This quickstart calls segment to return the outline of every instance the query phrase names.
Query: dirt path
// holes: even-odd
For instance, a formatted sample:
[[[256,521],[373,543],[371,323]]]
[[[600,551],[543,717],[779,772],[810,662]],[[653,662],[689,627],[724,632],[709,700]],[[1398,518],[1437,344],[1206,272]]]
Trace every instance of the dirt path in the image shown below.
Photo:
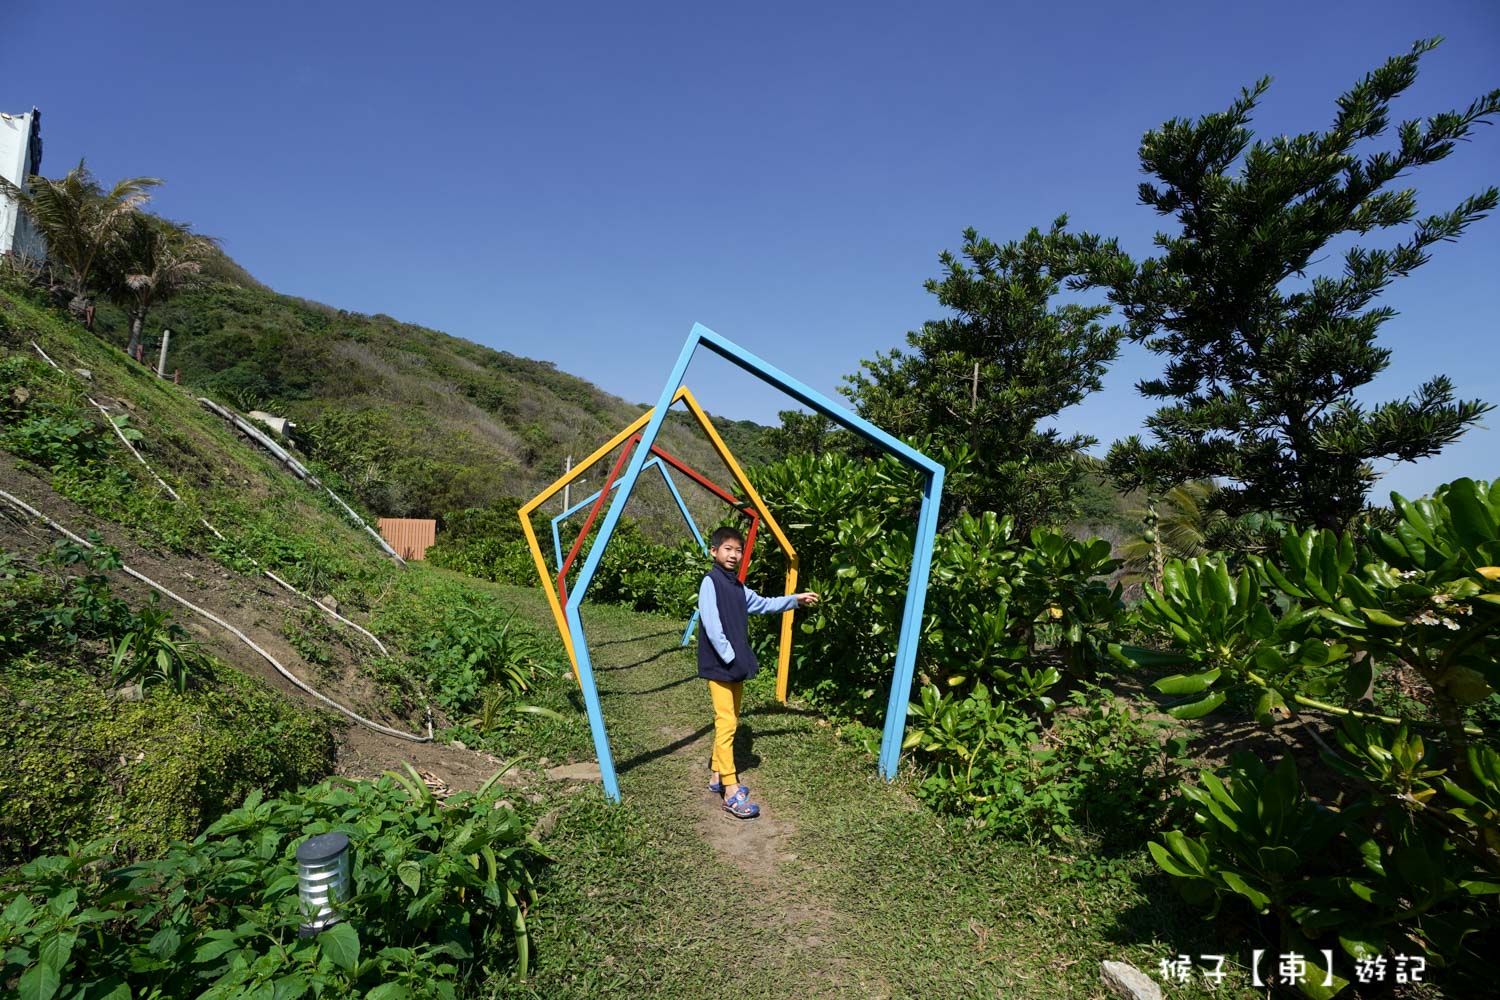
[[[672,850],[653,859],[673,896],[660,919],[680,936],[673,949],[696,955],[688,965],[706,980],[749,975],[752,981],[734,988],[756,996],[891,996],[890,986],[849,960],[846,939],[855,923],[839,902],[816,890],[804,875],[810,860],[801,851],[806,833],[795,796],[767,763],[768,741],[787,734],[776,712],[755,692],[749,693],[736,754],[763,814],[752,821],[737,820],[720,809],[718,796],[706,790],[712,729],[707,694],[697,677],[690,651],[679,647],[680,627],[651,629],[658,620],[634,617],[634,636],[628,619],[603,608],[593,614],[604,637],[595,652],[595,668],[626,808],[643,812],[652,824],[675,832]],[[655,981],[659,994],[679,993],[675,974]],[[711,926],[689,929],[695,913],[712,910]]]
[[[757,976],[777,981],[777,995],[842,995],[858,981],[860,996],[889,996],[888,988],[864,975],[853,975],[841,940],[852,923],[835,902],[811,888],[798,869],[807,862],[798,852],[804,825],[776,769],[766,765],[767,737],[775,729],[762,696],[750,693],[735,755],[763,813],[754,820],[738,820],[722,810],[719,797],[705,788],[712,740],[711,710],[690,651],[678,646],[680,633],[674,629],[600,649],[599,684],[607,720],[611,721],[623,794],[647,802],[663,822],[681,824],[695,832],[705,846],[701,862],[711,881],[727,886],[739,902],[733,923],[719,928],[727,942],[763,935],[779,942],[781,952],[757,956]]]

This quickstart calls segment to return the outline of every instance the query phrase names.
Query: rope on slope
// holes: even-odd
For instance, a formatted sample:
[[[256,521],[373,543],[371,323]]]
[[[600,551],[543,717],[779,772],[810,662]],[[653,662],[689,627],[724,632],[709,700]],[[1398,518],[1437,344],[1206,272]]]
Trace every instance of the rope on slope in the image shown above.
[[[344,617],[317,599],[300,591],[293,585],[262,565],[251,556],[241,550],[254,566],[266,576],[290,592],[312,603],[334,619],[357,631],[369,639],[384,657],[389,657],[389,651],[377,637],[360,625]],[[183,503],[182,498],[170,485],[163,480],[123,433],[105,407],[86,393],[85,398],[104,416],[106,423],[126,447],[146,469],[161,488],[176,502]],[[61,373],[63,369],[42,349],[36,341],[31,341],[32,346],[47,363]],[[214,525],[200,515],[199,522],[221,541],[232,544]]]
[[[210,612],[195,605],[179,595],[128,566],[122,564],[122,571],[231,633],[268,662],[284,677],[298,688],[359,724],[383,734],[417,743],[431,742],[433,738],[429,719],[429,734],[424,737],[394,729],[368,719],[323,694],[300,679],[268,652],[234,626]],[[0,498],[22,512],[41,521],[78,544],[91,549],[95,546],[8,492],[0,490]]]
[[[364,519],[330,488],[262,431],[231,410],[206,398],[198,397],[198,403],[229,422],[279,461],[296,476],[312,485],[323,489],[348,515],[355,523],[369,534],[386,553],[402,566],[406,567],[406,562],[386,541],[381,535],[367,524]]]

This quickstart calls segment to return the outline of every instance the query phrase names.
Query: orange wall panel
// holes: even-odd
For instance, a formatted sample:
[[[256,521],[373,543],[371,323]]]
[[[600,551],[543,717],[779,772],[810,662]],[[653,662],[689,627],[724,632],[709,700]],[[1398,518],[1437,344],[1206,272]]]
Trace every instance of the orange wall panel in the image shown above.
[[[436,520],[428,519],[379,518],[379,530],[382,538],[406,560],[421,560],[425,558],[425,552],[435,541]]]

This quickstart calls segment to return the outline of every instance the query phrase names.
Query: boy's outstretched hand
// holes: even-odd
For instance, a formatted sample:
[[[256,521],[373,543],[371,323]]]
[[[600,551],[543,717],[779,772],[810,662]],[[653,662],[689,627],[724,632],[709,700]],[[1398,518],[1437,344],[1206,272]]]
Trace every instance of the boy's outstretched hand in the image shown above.
[[[806,607],[818,603],[820,599],[818,594],[814,592],[806,592],[795,595],[797,603],[799,607]]]

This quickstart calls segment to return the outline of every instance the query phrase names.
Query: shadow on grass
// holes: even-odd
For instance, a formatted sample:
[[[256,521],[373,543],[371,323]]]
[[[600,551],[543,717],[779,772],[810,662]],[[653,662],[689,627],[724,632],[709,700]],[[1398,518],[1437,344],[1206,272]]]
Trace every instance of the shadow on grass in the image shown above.
[[[628,670],[645,665],[681,649],[682,648],[674,645],[665,648],[641,659],[625,664],[613,666],[595,666],[595,673],[599,673]]]
[[[695,673],[675,680],[670,681],[652,688],[640,690],[610,690],[600,689],[599,693],[601,697],[610,695],[639,696],[656,693],[699,679]]]
[[[690,745],[710,733],[714,729],[711,721],[692,733],[664,746],[638,754],[616,763],[616,773],[625,773],[637,767],[669,755]]]
[[[776,702],[770,702],[742,712],[742,717],[755,716],[793,716],[817,719],[822,717],[822,713],[814,710],[786,705]]]
[[[1211,923],[1205,920],[1206,910],[1189,906],[1166,874],[1156,871],[1142,874],[1131,881],[1138,898],[1130,905],[1119,910],[1103,928],[1104,938],[1122,945],[1149,945],[1160,942],[1175,954],[1226,954],[1231,960],[1249,964],[1251,948],[1275,946],[1274,935],[1267,937],[1266,928],[1222,914],[1218,921]]]
[[[680,640],[681,631],[677,630],[659,631],[640,635],[591,643],[591,648],[598,648],[633,643],[666,636],[674,636]]]

